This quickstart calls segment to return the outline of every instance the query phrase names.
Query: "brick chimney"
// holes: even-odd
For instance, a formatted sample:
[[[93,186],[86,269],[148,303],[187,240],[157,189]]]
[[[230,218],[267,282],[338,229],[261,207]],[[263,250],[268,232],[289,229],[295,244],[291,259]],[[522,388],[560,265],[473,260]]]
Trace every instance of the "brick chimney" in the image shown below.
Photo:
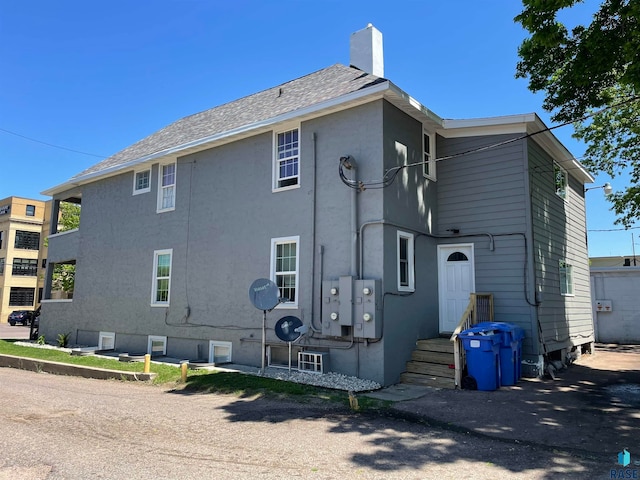
[[[383,42],[382,37],[382,33],[369,23],[367,27],[352,34],[350,40],[350,65],[378,77],[384,77]]]

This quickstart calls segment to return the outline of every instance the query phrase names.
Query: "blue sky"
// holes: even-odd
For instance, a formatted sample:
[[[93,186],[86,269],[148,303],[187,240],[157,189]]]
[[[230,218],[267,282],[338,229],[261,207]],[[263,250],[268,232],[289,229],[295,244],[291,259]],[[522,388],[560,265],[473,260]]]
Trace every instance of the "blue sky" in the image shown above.
[[[472,118],[535,112],[551,127],[549,115],[541,109],[542,95],[529,92],[526,80],[514,78],[518,46],[527,34],[512,19],[521,11],[521,3],[513,0],[476,1],[472,0],[361,1],[203,0],[78,1],[0,0],[0,159],[0,199],[12,195],[44,199],[41,191],[62,183],[80,171],[178,119],[279,84],[336,63],[349,64],[349,35],[372,22],[384,35],[385,76],[443,118]],[[590,256],[631,255],[633,231],[640,248],[640,230],[598,232],[618,228],[601,189],[587,192]],[[563,19],[571,24],[588,22],[596,2],[591,1],[568,12]],[[571,126],[553,132],[579,158],[585,147],[571,138]],[[623,188],[627,179],[598,176],[594,187],[610,181],[615,188]]]

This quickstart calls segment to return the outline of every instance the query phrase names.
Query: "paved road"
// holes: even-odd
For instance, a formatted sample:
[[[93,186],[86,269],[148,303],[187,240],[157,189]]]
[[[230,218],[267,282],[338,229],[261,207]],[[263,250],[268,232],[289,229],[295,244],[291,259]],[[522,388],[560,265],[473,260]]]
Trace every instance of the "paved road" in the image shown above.
[[[30,327],[21,325],[10,326],[8,323],[4,323],[0,322],[0,339],[11,339],[28,340],[30,333]]]
[[[313,478],[416,479],[435,478],[514,479],[609,478],[610,465],[596,459],[571,457],[561,451],[521,445],[394,419],[355,414],[319,403],[296,404],[279,401],[223,395],[174,393],[151,385],[55,376],[5,368],[0,370],[0,480],[81,479],[252,479]]]

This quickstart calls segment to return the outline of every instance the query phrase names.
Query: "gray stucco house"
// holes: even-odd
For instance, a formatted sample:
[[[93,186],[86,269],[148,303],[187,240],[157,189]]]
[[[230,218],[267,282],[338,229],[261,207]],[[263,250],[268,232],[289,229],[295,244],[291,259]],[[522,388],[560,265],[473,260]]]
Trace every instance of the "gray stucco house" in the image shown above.
[[[274,323],[284,316],[297,316],[310,330],[293,345],[295,351],[314,352],[303,359],[314,367],[374,380],[386,386],[398,382],[418,341],[454,332],[473,292],[492,293],[495,320],[516,323],[525,330],[523,353],[526,374],[541,374],[544,358],[587,346],[594,341],[586,241],[584,183],[594,180],[535,114],[463,120],[442,119],[383,76],[381,33],[369,26],[351,36],[351,67],[337,64],[283,84],[179,120],[48,191],[54,200],[53,218],[57,218],[60,202],[82,203],[79,229],[59,233],[52,221],[41,331],[49,341],[68,331],[74,343],[127,352],[146,352],[193,360],[261,365],[262,313],[249,303],[248,288],[256,278],[271,278],[287,300],[267,315],[267,356],[272,364],[287,363],[289,346],[274,335]],[[54,298],[51,281],[55,264],[76,264],[73,298]]]

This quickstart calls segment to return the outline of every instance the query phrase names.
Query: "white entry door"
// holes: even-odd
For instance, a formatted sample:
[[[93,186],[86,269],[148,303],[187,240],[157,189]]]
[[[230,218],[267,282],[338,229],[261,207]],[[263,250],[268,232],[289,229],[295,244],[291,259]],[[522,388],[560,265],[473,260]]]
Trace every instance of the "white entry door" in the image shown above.
[[[438,245],[438,263],[439,273],[438,277],[439,303],[439,327],[441,333],[452,333],[457,326],[469,302],[470,294],[475,291],[475,277],[473,244],[458,244],[454,245]]]

